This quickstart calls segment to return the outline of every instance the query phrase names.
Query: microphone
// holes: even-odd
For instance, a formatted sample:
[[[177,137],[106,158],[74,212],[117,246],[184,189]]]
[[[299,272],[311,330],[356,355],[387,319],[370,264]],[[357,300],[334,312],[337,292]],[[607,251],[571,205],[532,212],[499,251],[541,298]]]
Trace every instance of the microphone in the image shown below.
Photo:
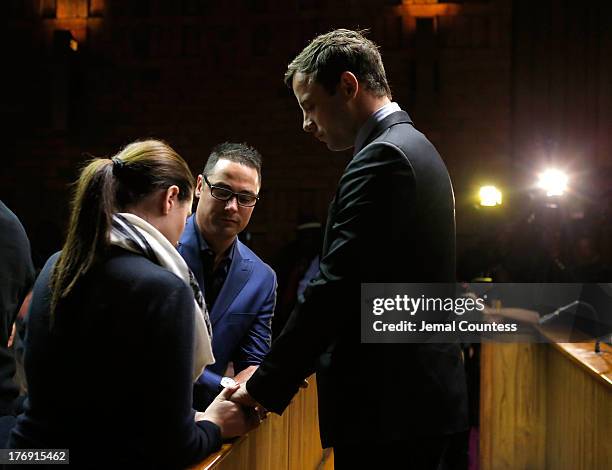
[[[539,320],[540,325],[544,324],[548,322],[552,319],[558,316],[562,313],[567,311],[581,304],[590,309],[590,310],[596,318],[597,313],[593,306],[586,302],[580,300],[576,300],[566,305],[561,307],[560,307],[554,311],[541,317]]]

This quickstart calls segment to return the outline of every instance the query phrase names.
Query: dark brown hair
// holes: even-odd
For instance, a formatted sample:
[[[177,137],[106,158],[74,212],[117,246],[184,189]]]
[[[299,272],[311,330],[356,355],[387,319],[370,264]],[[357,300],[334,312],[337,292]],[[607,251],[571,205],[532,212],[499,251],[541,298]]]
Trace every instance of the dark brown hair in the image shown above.
[[[145,140],[131,143],[113,157],[96,159],[87,162],[74,186],[69,223],[65,242],[50,279],[51,297],[51,312],[52,318],[59,302],[71,292],[77,282],[91,267],[95,261],[107,248],[110,242],[110,231],[113,213],[124,211],[155,191],[175,185],[179,188],[178,200],[184,201],[191,197],[195,184],[193,176],[187,164],[170,146],[160,140]]]
[[[291,89],[294,75],[299,72],[308,75],[312,75],[315,81],[325,88],[327,92],[333,95],[339,82],[341,74],[346,71],[352,72],[367,90],[379,97],[388,96],[391,100],[391,91],[388,84],[381,56],[375,43],[363,36],[368,30],[358,31],[343,29],[338,29],[318,36],[309,43],[295,58],[288,66],[284,79],[287,86]]]

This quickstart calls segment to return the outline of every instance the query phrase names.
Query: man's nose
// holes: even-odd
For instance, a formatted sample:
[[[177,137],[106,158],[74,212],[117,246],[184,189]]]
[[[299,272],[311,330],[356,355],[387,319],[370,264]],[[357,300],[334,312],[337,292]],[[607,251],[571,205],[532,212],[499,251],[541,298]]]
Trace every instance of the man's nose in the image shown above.
[[[311,133],[315,131],[316,127],[313,121],[309,118],[305,118],[303,122],[303,130],[308,133]]]
[[[225,208],[227,210],[233,211],[237,211],[238,209],[237,198],[236,196],[232,196],[229,200],[226,201]]]

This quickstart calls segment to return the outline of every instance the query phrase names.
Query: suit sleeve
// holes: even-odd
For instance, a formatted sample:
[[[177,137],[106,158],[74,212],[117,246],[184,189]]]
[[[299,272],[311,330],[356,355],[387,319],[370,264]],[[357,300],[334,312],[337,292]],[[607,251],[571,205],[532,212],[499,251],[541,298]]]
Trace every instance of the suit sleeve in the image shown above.
[[[14,352],[5,346],[9,338],[20,307],[31,288],[34,282],[34,268],[31,258],[29,241],[22,225],[17,217],[0,201],[0,415],[12,414],[19,402],[14,400],[19,396],[19,390],[14,378],[16,371]]]
[[[206,387],[211,393],[215,395],[219,393],[219,389],[222,376],[206,368],[202,374],[197,380],[196,385],[202,385]]]
[[[220,429],[213,423],[205,421],[195,422],[192,404],[193,334],[194,329],[193,300],[189,287],[176,279],[171,290],[160,287],[149,301],[151,317],[157,320],[151,330],[152,363],[157,364],[158,372],[156,384],[148,388],[146,402],[155,408],[150,409],[152,422],[147,425],[152,429],[151,448],[163,449],[159,456],[166,456],[172,461],[167,464],[186,466],[204,458],[210,453],[219,449],[221,444]]]
[[[268,284],[269,289],[261,306],[248,332],[239,345],[233,357],[234,367],[236,374],[251,365],[259,365],[264,359],[270,349],[272,332],[271,326],[276,302],[277,283],[275,274],[271,272],[270,281]]]
[[[384,239],[379,231],[393,231],[395,222],[410,210],[414,192],[414,174],[405,156],[396,148],[387,144],[376,144],[366,149],[351,162],[340,180],[334,210],[332,206],[326,233],[327,241],[319,272],[305,291],[303,302],[296,307],[283,331],[274,343],[267,357],[247,383],[248,393],[266,408],[280,414],[286,407],[304,379],[314,371],[318,356],[336,341],[360,342],[360,283],[381,276],[376,272],[369,272],[382,264],[372,261],[387,252],[381,244]]]

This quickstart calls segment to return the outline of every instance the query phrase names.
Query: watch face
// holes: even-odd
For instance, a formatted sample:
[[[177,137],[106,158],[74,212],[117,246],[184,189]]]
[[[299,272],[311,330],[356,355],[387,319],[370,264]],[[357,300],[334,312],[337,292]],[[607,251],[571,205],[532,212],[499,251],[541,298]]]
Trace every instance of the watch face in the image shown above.
[[[228,388],[228,387],[232,387],[236,385],[236,383],[232,378],[228,377],[223,377],[220,382],[221,386]]]

